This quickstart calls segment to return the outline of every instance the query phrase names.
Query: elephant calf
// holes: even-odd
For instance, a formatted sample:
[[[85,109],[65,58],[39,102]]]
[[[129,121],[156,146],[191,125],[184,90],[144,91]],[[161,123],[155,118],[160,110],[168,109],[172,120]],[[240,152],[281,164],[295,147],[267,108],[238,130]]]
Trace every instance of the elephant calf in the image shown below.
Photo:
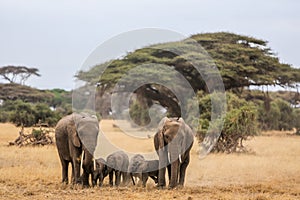
[[[93,178],[92,185],[94,186],[96,185],[98,180],[99,180],[99,186],[102,186],[103,185],[103,181],[104,179],[108,174],[106,162],[104,159],[100,158],[95,160],[95,165],[96,165],[94,170],[93,173]]]
[[[145,160],[144,156],[140,154],[137,154],[133,156],[130,160],[128,170],[129,173],[134,185],[135,185],[135,183],[134,179],[139,178],[141,179],[140,173],[142,172],[141,169],[140,165],[145,161]]]
[[[142,173],[142,178],[143,188],[144,186],[145,188],[148,177],[152,178],[156,184],[158,183],[159,163],[159,161],[157,160],[146,160],[145,162],[144,160],[144,165]]]
[[[146,185],[146,183],[149,177],[153,179],[156,184],[158,181],[158,175],[159,161],[157,160],[145,160],[145,159],[142,155],[138,154],[134,156],[133,156],[131,160],[130,161],[128,170],[132,179],[134,186],[135,184],[134,178],[138,178],[141,180],[144,188]]]
[[[110,154],[107,158],[106,162],[107,168],[107,172],[109,175],[109,182],[110,186],[113,186],[113,177],[115,173],[115,185],[118,186],[119,186],[121,181],[121,176],[122,178],[122,183],[125,185],[127,182],[128,177],[128,173],[127,172],[129,163],[129,159],[126,153],[122,151],[117,151],[117,152]]]

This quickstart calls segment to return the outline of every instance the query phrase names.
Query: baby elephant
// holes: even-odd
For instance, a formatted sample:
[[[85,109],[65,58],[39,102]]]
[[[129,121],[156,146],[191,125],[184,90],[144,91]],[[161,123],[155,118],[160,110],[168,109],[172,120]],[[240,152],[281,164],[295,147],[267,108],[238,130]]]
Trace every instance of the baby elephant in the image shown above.
[[[158,181],[158,175],[159,161],[157,160],[145,160],[143,156],[139,154],[136,154],[130,161],[130,162],[128,170],[130,173],[130,175],[134,185],[135,185],[134,177],[138,177],[142,182],[143,187],[147,186],[146,185],[146,183],[149,177],[153,179],[156,184]]]
[[[122,177],[122,183],[125,185],[127,183],[128,175],[127,171],[129,163],[129,159],[126,153],[122,151],[117,151],[117,152],[110,154],[107,158],[106,162],[107,168],[107,172],[109,175],[109,182],[110,186],[113,186],[113,176],[115,173],[115,185],[118,186],[120,185],[121,179],[121,175]]]
[[[142,179],[143,187],[145,187],[147,182],[148,178],[149,177],[153,179],[156,185],[158,183],[158,179],[159,165],[159,161],[157,160],[145,160],[143,165],[141,165],[142,171]]]
[[[108,174],[106,162],[104,159],[100,158],[95,161],[95,165],[96,165],[94,170],[93,173],[93,178],[92,185],[94,186],[96,185],[98,180],[99,180],[99,186],[102,186],[103,185],[103,181],[104,179]]]
[[[135,185],[135,180],[133,180],[137,178],[141,179],[141,173],[142,173],[140,165],[142,165],[142,164],[145,160],[144,156],[140,154],[137,154],[133,156],[130,160],[128,170],[129,173],[134,185]]]

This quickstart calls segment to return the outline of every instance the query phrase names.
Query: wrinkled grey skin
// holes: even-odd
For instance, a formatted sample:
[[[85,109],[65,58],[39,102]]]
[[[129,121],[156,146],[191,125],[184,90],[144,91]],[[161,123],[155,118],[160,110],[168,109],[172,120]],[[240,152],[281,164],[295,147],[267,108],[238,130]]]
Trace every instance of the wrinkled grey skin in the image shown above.
[[[74,113],[64,117],[58,122],[56,126],[55,131],[56,144],[62,167],[62,183],[68,183],[68,166],[70,162],[72,166],[72,183],[78,184],[80,183],[85,186],[89,186],[89,175],[90,173],[93,177],[92,173],[93,169],[93,154],[95,150],[97,144],[97,140],[99,128],[99,122],[96,117],[90,116],[86,114],[80,114]],[[82,177],[80,177],[80,166],[82,151],[85,152],[82,165],[83,171]]]
[[[134,173],[131,173],[130,172],[131,177],[133,177],[133,174],[135,174],[142,182],[143,187],[146,187],[146,184],[149,177],[153,179],[156,184],[158,183],[158,175],[159,171],[158,169],[159,165],[159,161],[157,160],[144,160],[140,162],[139,162],[136,169],[135,169]],[[134,179],[132,178],[133,183],[135,185]]]
[[[98,159],[96,159],[96,167],[93,172],[93,178],[92,185],[94,186],[96,185],[98,180],[99,180],[99,186],[101,187],[103,185],[103,181],[104,179],[108,174],[106,162],[104,159],[100,158]]]
[[[134,185],[135,185],[135,183],[134,179],[139,178],[141,179],[141,174],[142,172],[140,166],[145,160],[144,156],[141,155],[141,154],[137,154],[133,156],[130,160],[128,170],[129,173]]]
[[[110,186],[113,186],[113,177],[115,173],[115,185],[118,186],[120,185],[121,181],[121,176],[123,185],[126,185],[128,181],[128,174],[127,172],[129,163],[129,159],[127,154],[124,154],[126,153],[122,151],[118,151],[109,155],[106,160],[107,168],[107,172],[109,175],[109,182]]]
[[[165,117],[161,121],[159,125],[158,130],[154,137],[154,145],[156,150],[159,157],[159,165],[158,186],[163,188],[166,184],[165,177],[166,166],[168,166],[169,178],[169,188],[173,188],[179,185],[182,186],[184,185],[186,169],[190,161],[190,151],[192,147],[194,139],[194,135],[190,127],[186,124],[182,118],[178,119]]]

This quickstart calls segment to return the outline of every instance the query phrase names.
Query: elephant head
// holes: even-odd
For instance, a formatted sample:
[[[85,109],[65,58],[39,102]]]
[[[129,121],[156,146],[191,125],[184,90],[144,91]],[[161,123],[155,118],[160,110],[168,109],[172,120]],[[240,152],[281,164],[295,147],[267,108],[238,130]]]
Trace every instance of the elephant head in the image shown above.
[[[96,116],[91,116],[84,114],[74,114],[74,119],[73,117],[76,127],[77,138],[75,135],[74,138],[75,144],[79,144],[78,140],[83,144],[84,150],[86,150],[92,154],[93,154],[97,145],[97,141],[99,129],[99,124],[98,120]]]
[[[165,186],[165,167],[170,164],[171,166],[171,170],[169,187],[172,188],[178,185],[178,174],[180,179],[179,184],[183,184],[184,179],[185,175],[185,170],[189,162],[189,152],[192,146],[194,140],[194,136],[192,131],[182,118],[163,118],[160,123],[156,134],[154,138],[154,144],[159,156],[159,171],[158,186]]]
[[[99,186],[102,186],[104,178],[108,175],[108,172],[106,162],[104,159],[100,158],[95,161],[95,165],[96,165],[94,170],[93,173],[93,179],[92,183],[94,187],[97,183],[98,178],[99,180]]]

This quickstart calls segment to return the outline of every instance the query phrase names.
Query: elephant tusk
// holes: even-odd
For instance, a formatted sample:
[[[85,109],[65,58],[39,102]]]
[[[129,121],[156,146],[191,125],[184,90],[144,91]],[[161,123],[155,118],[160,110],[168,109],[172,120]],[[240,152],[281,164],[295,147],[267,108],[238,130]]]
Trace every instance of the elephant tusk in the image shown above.
[[[96,161],[97,160],[93,159],[93,169],[95,172],[96,168]]]
[[[179,153],[179,162],[182,163],[181,153],[180,155]]]
[[[81,175],[82,172],[81,172],[83,165],[84,153],[85,153],[83,149],[81,157],[80,166],[79,173],[81,177],[82,173]]]
[[[168,163],[170,163],[171,162],[170,153],[168,151]]]

